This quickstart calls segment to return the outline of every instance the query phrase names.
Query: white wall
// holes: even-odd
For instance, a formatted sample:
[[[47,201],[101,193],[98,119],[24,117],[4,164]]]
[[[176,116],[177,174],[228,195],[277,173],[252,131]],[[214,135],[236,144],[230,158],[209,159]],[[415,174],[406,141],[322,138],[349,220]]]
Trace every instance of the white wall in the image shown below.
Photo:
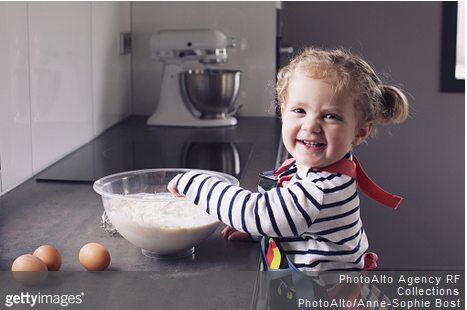
[[[242,70],[242,88],[237,103],[243,105],[241,115],[254,116],[268,116],[268,108],[273,99],[268,83],[274,80],[275,60],[276,2],[75,2],[0,2],[0,101],[0,192],[9,190],[94,138],[109,127],[130,114],[151,115],[155,110],[163,66],[159,62],[151,60],[149,54],[149,37],[160,29],[175,28],[215,28],[236,39],[237,47],[229,51],[229,60],[225,68]],[[119,33],[132,31],[132,55],[119,56]]]
[[[1,173],[3,191],[7,191],[90,140],[107,128],[131,113],[130,93],[131,79],[131,55],[119,56],[119,32],[130,32],[130,2],[0,2],[0,73],[0,145]]]
[[[31,114],[29,100],[29,94],[28,29],[27,2],[0,2],[0,36],[2,43],[0,47],[0,89],[0,153],[2,176],[2,190],[7,190],[32,175],[32,169]]]
[[[130,2],[117,2],[97,1],[92,3],[92,31],[93,97],[94,119],[94,136],[98,135],[111,126],[126,116],[130,115],[132,111],[131,98],[131,64],[132,58],[131,54],[121,55],[119,53],[120,42],[118,38],[119,34],[132,31],[130,23],[131,17]]]
[[[164,29],[203,28],[213,28],[223,32],[226,36],[236,38],[237,47],[228,50],[229,56],[228,62],[223,68],[242,70],[241,91],[236,103],[243,106],[239,115],[250,116],[268,116],[268,109],[273,100],[273,94],[267,83],[275,80],[275,73],[276,2],[271,1],[263,2],[246,1],[238,2],[217,1],[197,2],[160,1],[148,2],[142,2],[132,2],[133,58],[133,68],[134,114],[149,115],[156,109],[162,72],[162,63],[151,59],[149,49],[149,40],[152,34]],[[185,68],[191,68],[198,65],[192,62],[183,64]]]

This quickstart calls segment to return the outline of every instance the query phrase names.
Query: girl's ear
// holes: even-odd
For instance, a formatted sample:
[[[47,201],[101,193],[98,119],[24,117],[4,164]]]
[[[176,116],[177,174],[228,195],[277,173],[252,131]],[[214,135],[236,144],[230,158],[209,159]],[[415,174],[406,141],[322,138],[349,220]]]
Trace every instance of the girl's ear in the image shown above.
[[[375,122],[368,122],[364,124],[358,129],[357,129],[354,140],[353,140],[352,144],[357,146],[358,145],[364,141],[365,141],[371,132],[372,127],[374,123]]]

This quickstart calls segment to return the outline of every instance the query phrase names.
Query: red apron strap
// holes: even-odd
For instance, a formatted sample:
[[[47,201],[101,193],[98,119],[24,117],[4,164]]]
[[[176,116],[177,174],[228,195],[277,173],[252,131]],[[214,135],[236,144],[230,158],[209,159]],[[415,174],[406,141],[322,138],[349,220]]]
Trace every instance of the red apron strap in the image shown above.
[[[285,169],[293,163],[295,162],[295,158],[290,158],[288,159],[282,163],[282,164],[278,169],[274,171],[274,175],[277,176],[281,174],[281,173],[285,171]]]
[[[276,170],[274,172],[274,176],[278,176],[281,174],[291,166],[295,161],[295,159],[293,158],[289,158]],[[288,182],[293,178],[294,174],[290,174],[279,178],[278,183],[278,187],[284,187],[284,182]]]
[[[378,202],[391,208],[396,209],[400,203],[402,199],[401,197],[391,194],[385,191],[381,188],[376,185],[366,174],[360,165],[355,155],[352,158],[356,165],[357,177],[357,181],[358,185],[365,194],[369,197]]]
[[[358,177],[357,173],[356,164],[355,162],[349,159],[344,158],[337,162],[333,164],[326,167],[320,168],[313,168],[314,170],[321,171],[344,174],[353,178],[357,180],[358,182]]]
[[[358,185],[364,194],[376,201],[391,208],[396,209],[401,202],[402,198],[395,195],[389,193],[385,191],[374,183],[365,173],[355,155],[352,154],[352,160],[348,159],[343,159],[329,166],[322,168],[314,168],[315,170],[322,171],[332,172],[337,173],[341,173],[349,176],[357,180]]]

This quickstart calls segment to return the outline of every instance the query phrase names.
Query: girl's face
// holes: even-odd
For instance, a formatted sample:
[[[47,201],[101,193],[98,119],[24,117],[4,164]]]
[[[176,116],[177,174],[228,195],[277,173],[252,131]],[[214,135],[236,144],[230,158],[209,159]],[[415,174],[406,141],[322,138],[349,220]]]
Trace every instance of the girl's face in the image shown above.
[[[307,170],[311,168],[320,168],[328,166],[342,159],[349,151],[353,145],[357,145],[364,141],[370,133],[373,122],[359,125],[358,116],[353,103],[350,99],[343,96],[339,96],[334,93],[331,85],[324,80],[318,80],[307,77],[301,74],[295,74],[289,86],[287,103],[281,107],[283,125],[282,130],[282,136],[285,147],[296,160],[299,171]]]

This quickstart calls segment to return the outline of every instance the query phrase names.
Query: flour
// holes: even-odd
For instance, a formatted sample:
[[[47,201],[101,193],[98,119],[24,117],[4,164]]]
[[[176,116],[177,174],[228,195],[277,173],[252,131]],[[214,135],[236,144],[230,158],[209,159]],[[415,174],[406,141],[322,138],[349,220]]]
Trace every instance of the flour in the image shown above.
[[[212,216],[201,210],[190,201],[167,202],[151,200],[153,201],[143,202],[129,200],[109,199],[106,204],[107,212],[110,218],[115,213],[119,216],[123,217],[137,225],[148,228],[155,227],[170,229],[188,228],[202,226],[217,221]]]
[[[148,201],[134,200],[104,199],[104,206],[109,219],[123,237],[132,243],[146,250],[161,253],[174,253],[192,247],[202,241],[214,232],[219,224],[218,220],[197,207],[191,202],[187,200],[169,202],[160,200],[165,197],[144,194],[143,199]]]

